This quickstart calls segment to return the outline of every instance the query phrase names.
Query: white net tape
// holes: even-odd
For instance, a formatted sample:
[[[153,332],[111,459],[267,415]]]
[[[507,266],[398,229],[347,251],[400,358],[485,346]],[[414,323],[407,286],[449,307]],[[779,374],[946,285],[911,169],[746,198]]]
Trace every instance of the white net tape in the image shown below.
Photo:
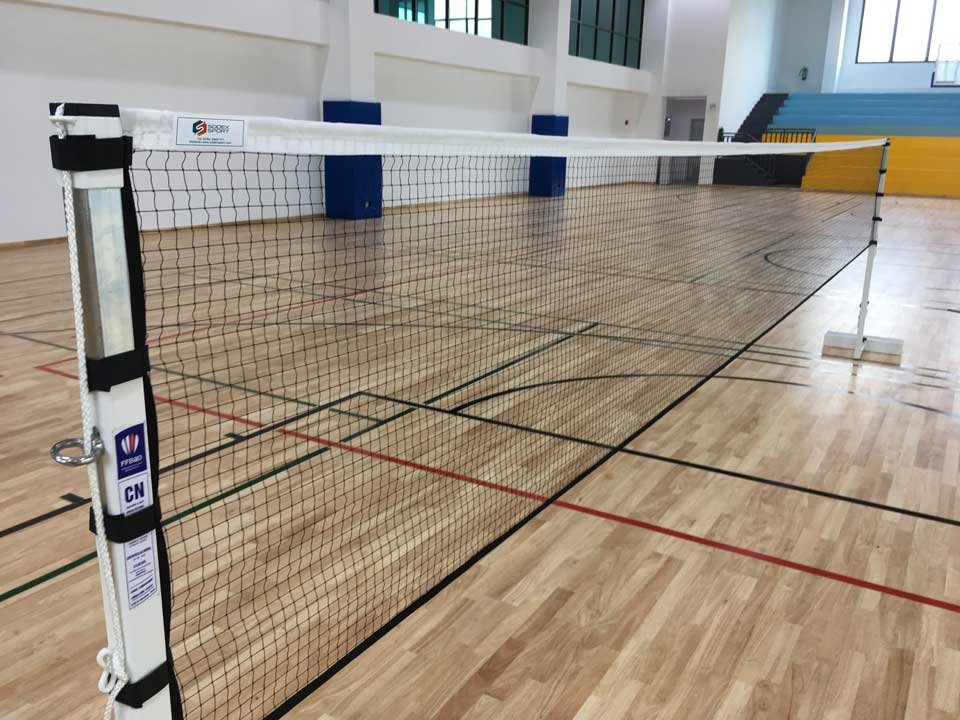
[[[288,120],[276,118],[205,115],[164,111],[121,108],[121,118],[124,134],[131,136],[136,150],[237,151],[308,155],[373,155],[511,157],[707,157],[745,155],[792,154],[860,149],[882,145],[884,138],[852,142],[822,143],[723,143],[542,136],[523,133],[491,133]],[[192,127],[199,122],[230,129],[223,135],[228,144],[216,144],[209,128],[199,137]]]

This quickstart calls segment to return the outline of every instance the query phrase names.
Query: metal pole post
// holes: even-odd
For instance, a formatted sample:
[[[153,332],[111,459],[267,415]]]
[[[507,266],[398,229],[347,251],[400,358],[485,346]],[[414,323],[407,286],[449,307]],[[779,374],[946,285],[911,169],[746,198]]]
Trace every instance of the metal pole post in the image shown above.
[[[157,487],[147,401],[145,332],[141,330],[142,302],[134,303],[139,283],[138,263],[128,263],[128,257],[140,251],[135,221],[124,210],[124,203],[133,199],[126,178],[129,156],[117,106],[69,104],[61,104],[53,120],[60,126],[59,136],[50,142],[55,167],[62,172],[75,301],[78,361],[85,432],[91,428],[95,446],[83,439],[69,439],[56,444],[51,452],[58,463],[91,467],[92,523],[95,527],[109,646],[97,657],[103,668],[99,689],[108,695],[117,720],[169,720],[174,716],[164,601],[166,569],[156,501]],[[85,448],[82,457],[65,452],[70,449]]]
[[[854,359],[861,360],[866,343],[865,328],[873,270],[878,242],[878,228],[881,221],[880,212],[881,201],[884,194],[885,182],[887,167],[887,158],[890,142],[888,139],[882,147],[881,157],[872,223],[862,295],[859,312]]]

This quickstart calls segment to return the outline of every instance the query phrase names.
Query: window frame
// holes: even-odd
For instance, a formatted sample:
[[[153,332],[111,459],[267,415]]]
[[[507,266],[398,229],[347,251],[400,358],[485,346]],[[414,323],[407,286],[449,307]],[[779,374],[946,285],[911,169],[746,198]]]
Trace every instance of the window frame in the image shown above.
[[[939,0],[933,0],[930,18],[930,26],[928,30],[926,51],[924,60],[894,60],[894,51],[895,51],[900,10],[903,0],[898,0],[894,16],[893,31],[891,35],[890,48],[887,60],[860,60],[860,51],[863,34],[863,28],[867,5],[870,0],[861,0],[860,18],[855,59],[855,65],[885,65],[892,64],[905,65],[928,64],[935,63],[936,59],[931,59],[933,33],[935,25]]]
[[[643,34],[646,0],[639,0],[640,18],[636,36],[630,34],[629,29],[634,0],[612,0],[611,11],[611,28],[601,28],[598,16],[593,23],[583,22],[583,9],[582,0],[571,0],[570,34],[576,26],[575,53],[570,53],[568,44],[568,54],[573,57],[605,63],[630,69],[640,69],[642,62]],[[585,57],[579,54],[581,34],[585,28],[593,33],[593,53],[591,57]],[[609,34],[610,38],[608,53],[606,58],[597,58],[598,40],[601,32]],[[617,5],[622,2],[626,7],[624,21],[625,33],[616,32]],[[623,38],[623,62],[614,62],[613,57],[615,38]],[[636,66],[629,62],[629,44],[632,39],[638,44]],[[597,4],[597,14],[599,17],[599,0],[595,0]]]
[[[485,38],[529,46],[530,0],[491,0],[491,14],[495,2],[499,2],[501,6],[498,31],[499,37],[493,34],[493,24],[491,15],[491,38]],[[373,0],[375,13],[404,21],[450,31],[450,0],[435,0],[435,4],[442,4],[445,11],[442,25],[438,25],[436,20],[432,23],[421,23],[416,19],[420,3],[426,7],[427,0],[411,0],[413,20],[406,20],[387,13],[381,13],[381,0]],[[508,5],[524,10],[523,42],[503,39],[503,34],[506,13],[502,9]],[[453,31],[477,37],[486,37],[478,34],[479,18],[479,0],[472,0],[473,6],[473,18],[456,18],[456,20],[466,22],[470,32]]]

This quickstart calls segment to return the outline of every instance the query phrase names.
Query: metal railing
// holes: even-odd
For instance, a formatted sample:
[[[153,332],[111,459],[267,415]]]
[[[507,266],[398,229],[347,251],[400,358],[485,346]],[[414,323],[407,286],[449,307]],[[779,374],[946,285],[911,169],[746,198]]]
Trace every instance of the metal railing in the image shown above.
[[[758,138],[749,133],[739,131],[731,133],[723,132],[718,136],[718,140],[725,142],[758,143],[807,143],[816,141],[816,129],[808,128],[774,128],[766,129],[762,134],[762,138]],[[783,155],[754,155],[740,157],[741,162],[753,167],[764,176],[773,184],[783,183],[783,175],[790,172],[786,167]]]
[[[742,142],[747,143],[766,142],[789,143],[807,143],[816,141],[817,131],[812,128],[786,128],[770,127],[762,133],[762,138],[758,138],[748,133],[740,131],[731,133],[727,132],[722,133],[721,142]]]
[[[762,138],[762,142],[793,143],[807,143],[816,141],[817,131],[812,128],[787,128],[771,127],[764,131]]]

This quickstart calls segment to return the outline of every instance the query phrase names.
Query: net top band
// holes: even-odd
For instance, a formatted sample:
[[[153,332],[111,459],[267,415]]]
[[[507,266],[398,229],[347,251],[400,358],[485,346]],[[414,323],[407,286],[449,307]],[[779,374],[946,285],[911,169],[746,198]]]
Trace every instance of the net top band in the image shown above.
[[[613,138],[561,137],[516,133],[430,129],[293,120],[280,118],[206,115],[154,110],[122,108],[121,119],[124,134],[132,136],[134,150],[248,152],[307,155],[485,156],[490,157],[685,157],[792,154],[863,149],[884,145],[886,138],[849,142],[811,143],[739,143],[693,142]]]

